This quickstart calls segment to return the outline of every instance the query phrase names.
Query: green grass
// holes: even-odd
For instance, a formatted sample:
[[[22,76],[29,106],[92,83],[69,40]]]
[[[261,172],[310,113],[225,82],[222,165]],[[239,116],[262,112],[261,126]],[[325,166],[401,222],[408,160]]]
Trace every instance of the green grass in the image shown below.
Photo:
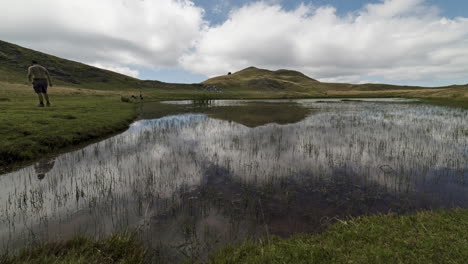
[[[395,215],[379,215],[359,218],[348,221],[342,221],[330,227],[326,232],[316,235],[302,235],[287,239],[273,238],[257,242],[247,242],[238,246],[231,246],[222,250],[210,259],[210,263],[220,263],[224,264],[235,263],[324,263],[415,263],[427,264],[432,263],[465,263],[468,258],[468,210],[457,209],[432,212],[420,212],[416,214],[403,216]]]
[[[0,91],[3,91],[2,96],[4,100],[0,100],[0,158],[0,168],[8,170],[7,166],[16,165],[20,162],[33,160],[78,144],[103,137],[125,129],[135,118],[137,114],[135,104],[122,102],[117,95],[75,93],[58,88],[50,94],[52,107],[36,108],[38,101],[36,95],[32,92],[32,88],[19,85],[13,88],[8,84],[0,83]]]
[[[453,209],[453,210],[425,211],[409,215],[379,215],[362,217],[336,223],[327,229],[324,233],[313,235],[300,235],[287,239],[272,237],[255,242],[246,242],[240,245],[232,245],[216,252],[206,262],[214,264],[258,264],[309,263],[409,263],[413,264],[448,263],[465,263],[468,258],[468,209]],[[60,264],[127,263],[150,263],[151,251],[145,249],[134,234],[125,234],[115,235],[101,241],[95,241],[81,236],[68,241],[47,244],[32,248],[28,248],[15,255],[6,255],[0,258],[0,262],[6,264],[18,264],[35,263],[39,264],[54,263]]]
[[[136,238],[134,234],[128,234],[127,233],[114,235],[102,241],[97,241],[83,237],[77,237],[71,240],[65,242],[51,243],[35,248],[24,249],[17,256],[0,256],[0,263],[5,264],[62,264],[135,264],[144,263],[146,254],[143,246]]]

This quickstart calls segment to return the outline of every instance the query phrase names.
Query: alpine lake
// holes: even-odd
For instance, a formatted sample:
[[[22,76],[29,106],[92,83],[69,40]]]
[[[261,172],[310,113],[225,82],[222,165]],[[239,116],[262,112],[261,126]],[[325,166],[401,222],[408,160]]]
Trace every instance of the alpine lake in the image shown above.
[[[417,211],[459,207],[468,209],[468,110],[424,104],[405,99],[307,99],[303,100],[244,100],[182,101],[141,103],[141,116],[125,132],[78,150],[40,161],[33,165],[0,176],[0,253],[46,242],[66,240],[78,234],[101,238],[114,232],[135,231],[159,260],[178,262],[188,259],[203,260],[217,248],[251,239],[265,239],[271,236],[287,237],[301,233],[318,233],[337,221],[359,216],[386,213],[404,214]]]

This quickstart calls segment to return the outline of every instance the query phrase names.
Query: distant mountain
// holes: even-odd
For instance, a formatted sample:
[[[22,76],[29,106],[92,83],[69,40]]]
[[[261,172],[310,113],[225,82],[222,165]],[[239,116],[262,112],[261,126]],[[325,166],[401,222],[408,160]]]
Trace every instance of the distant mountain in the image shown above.
[[[324,94],[323,86],[318,81],[307,76],[297,71],[287,70],[283,69],[275,71],[250,67],[235,73],[216,77],[207,80],[202,83],[216,86],[222,89],[233,90],[245,90],[274,91],[278,92],[283,91],[289,91],[304,92],[309,94],[318,96],[319,95]]]
[[[323,83],[309,77],[302,73],[297,71],[281,69],[274,71],[252,67],[247,68],[232,74],[224,75],[212,78],[205,81],[202,83],[209,85],[213,85],[225,89],[256,90],[268,90],[272,91],[291,90],[303,91],[315,93],[318,95],[325,94],[327,90],[344,90],[348,91],[353,90],[368,90],[372,91],[379,90],[393,90],[413,88],[414,89],[419,89],[422,87],[416,87],[400,86],[381,84],[357,84],[335,83]]]
[[[402,86],[370,83],[366,84],[326,83],[315,80],[299,72],[290,70],[283,70],[272,71],[253,67],[249,67],[241,71],[208,79],[203,84],[208,85],[215,86],[227,91],[231,91],[241,93],[249,93],[251,96],[267,94],[280,94],[282,98],[301,97],[404,97],[443,98],[455,100],[468,100],[468,85],[455,85],[444,87],[436,87],[432,88],[413,86]]]

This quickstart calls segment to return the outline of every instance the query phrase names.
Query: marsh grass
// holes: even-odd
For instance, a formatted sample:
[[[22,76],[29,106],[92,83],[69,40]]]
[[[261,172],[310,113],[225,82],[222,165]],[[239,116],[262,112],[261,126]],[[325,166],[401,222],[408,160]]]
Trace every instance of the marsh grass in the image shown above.
[[[423,264],[432,263],[465,263],[468,258],[468,210],[455,209],[429,212],[420,212],[408,215],[378,215],[367,217],[362,217],[336,223],[323,233],[315,235],[300,235],[288,239],[272,238],[268,240],[251,241],[235,246],[233,245],[225,248],[217,253],[210,259],[209,263],[217,264],[242,263],[249,264],[272,263],[389,263],[419,263]]]
[[[0,257],[1,264],[52,264],[118,264],[116,263],[140,264],[145,262],[146,252],[142,243],[137,239],[136,234],[129,233],[113,234],[106,239],[96,240],[81,236],[77,236],[67,241],[50,243],[34,247],[27,248],[22,250],[17,254],[12,256],[5,255]]]
[[[444,98],[427,98],[420,101],[419,104],[426,104],[442,106],[459,108],[468,109],[468,91],[465,96],[465,97],[462,96],[450,99]]]

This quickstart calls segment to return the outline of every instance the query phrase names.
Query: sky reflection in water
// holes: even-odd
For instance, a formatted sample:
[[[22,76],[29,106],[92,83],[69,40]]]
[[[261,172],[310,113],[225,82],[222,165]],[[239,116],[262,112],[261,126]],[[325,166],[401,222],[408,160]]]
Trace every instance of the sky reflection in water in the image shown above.
[[[161,254],[175,261],[187,255],[197,258],[226,242],[274,234],[286,236],[299,232],[316,232],[333,222],[335,218],[392,211],[403,213],[414,210],[457,206],[468,207],[468,119],[466,110],[421,105],[369,102],[341,102],[326,103],[315,100],[298,100],[293,102],[298,107],[312,110],[304,119],[281,125],[275,124],[248,126],[229,121],[225,115],[216,119],[216,107],[211,114],[185,114],[135,122],[125,133],[77,151],[59,156],[54,161],[46,160],[34,165],[0,177],[0,243],[2,250],[21,247],[28,243],[69,237],[77,232],[98,236],[132,227],[142,228],[145,241],[161,250]],[[288,110],[278,103],[279,109]]]

